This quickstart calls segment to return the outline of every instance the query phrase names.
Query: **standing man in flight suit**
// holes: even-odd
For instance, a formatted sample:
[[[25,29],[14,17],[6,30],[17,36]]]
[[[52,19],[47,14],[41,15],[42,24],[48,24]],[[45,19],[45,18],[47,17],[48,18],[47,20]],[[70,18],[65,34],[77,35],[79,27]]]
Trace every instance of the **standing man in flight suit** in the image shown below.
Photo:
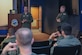
[[[63,4],[60,8],[60,13],[57,15],[56,20],[58,22],[58,26],[59,26],[63,23],[67,23],[68,19],[68,15],[65,10],[66,10],[66,8]]]
[[[24,6],[24,13],[22,14],[20,19],[22,24],[22,27],[31,29],[31,24],[33,21],[33,17],[32,16],[28,11],[28,7],[26,6]]]

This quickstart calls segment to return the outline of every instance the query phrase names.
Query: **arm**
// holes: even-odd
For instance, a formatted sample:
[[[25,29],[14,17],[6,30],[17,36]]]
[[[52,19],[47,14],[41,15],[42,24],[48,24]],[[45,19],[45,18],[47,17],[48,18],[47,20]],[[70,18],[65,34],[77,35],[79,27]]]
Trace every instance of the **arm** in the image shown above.
[[[29,12],[29,20],[26,21],[30,23],[33,22],[33,18],[31,14]]]
[[[59,13],[56,18],[57,19],[59,19],[61,15],[60,13]]]
[[[50,39],[57,39],[54,37],[57,37],[57,33],[55,32],[56,33],[52,33],[49,38]]]
[[[18,44],[14,43],[8,43],[4,48],[1,54],[2,55],[7,55],[7,52],[10,51],[16,50],[16,45]]]
[[[56,37],[56,33],[52,33],[49,38],[50,39],[55,38]]]
[[[1,43],[0,45],[2,50],[4,43],[6,43],[7,39],[5,38]]]
[[[53,46],[55,47],[59,45],[57,44],[56,42]]]
[[[49,45],[52,45],[52,42],[57,40],[56,39],[55,37],[57,37],[57,34],[56,33],[52,33],[49,38],[48,41],[49,39]]]
[[[6,38],[2,41],[0,45],[2,49],[4,43],[8,43],[8,40],[10,37],[8,32]]]
[[[57,23],[58,22],[61,22],[60,19],[61,14],[59,13],[56,18]]]

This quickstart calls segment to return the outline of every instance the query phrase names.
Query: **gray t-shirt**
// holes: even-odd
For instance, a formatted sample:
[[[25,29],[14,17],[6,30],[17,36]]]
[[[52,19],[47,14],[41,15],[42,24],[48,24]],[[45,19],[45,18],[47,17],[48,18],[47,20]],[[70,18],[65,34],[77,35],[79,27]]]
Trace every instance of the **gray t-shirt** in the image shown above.
[[[32,52],[32,54],[30,55],[47,55],[45,54],[37,54]],[[20,55],[20,54],[19,53],[19,55]]]
[[[67,36],[63,39],[60,40],[56,42],[58,46],[62,47],[66,46],[64,47],[68,46],[72,46],[81,45],[80,41],[75,37],[73,35],[69,35]]]

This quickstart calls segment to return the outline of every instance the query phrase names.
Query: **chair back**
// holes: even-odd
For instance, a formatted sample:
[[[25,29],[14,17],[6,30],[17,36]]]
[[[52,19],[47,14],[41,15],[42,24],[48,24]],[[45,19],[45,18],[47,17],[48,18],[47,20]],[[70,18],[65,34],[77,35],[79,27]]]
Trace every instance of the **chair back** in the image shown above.
[[[80,55],[81,47],[80,45],[76,45],[78,46],[68,47],[54,47],[54,50],[52,55]]]
[[[39,42],[34,42],[32,46],[32,52],[36,53],[37,54],[43,54],[50,55],[50,47],[52,46],[49,45],[49,41],[43,41]]]

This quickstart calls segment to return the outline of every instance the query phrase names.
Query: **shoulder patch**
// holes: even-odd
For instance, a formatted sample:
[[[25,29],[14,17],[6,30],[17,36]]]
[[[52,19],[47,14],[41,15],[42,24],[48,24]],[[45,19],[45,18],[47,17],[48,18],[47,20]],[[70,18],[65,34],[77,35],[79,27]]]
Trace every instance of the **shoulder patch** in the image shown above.
[[[66,13],[63,13],[63,15],[66,15]]]

